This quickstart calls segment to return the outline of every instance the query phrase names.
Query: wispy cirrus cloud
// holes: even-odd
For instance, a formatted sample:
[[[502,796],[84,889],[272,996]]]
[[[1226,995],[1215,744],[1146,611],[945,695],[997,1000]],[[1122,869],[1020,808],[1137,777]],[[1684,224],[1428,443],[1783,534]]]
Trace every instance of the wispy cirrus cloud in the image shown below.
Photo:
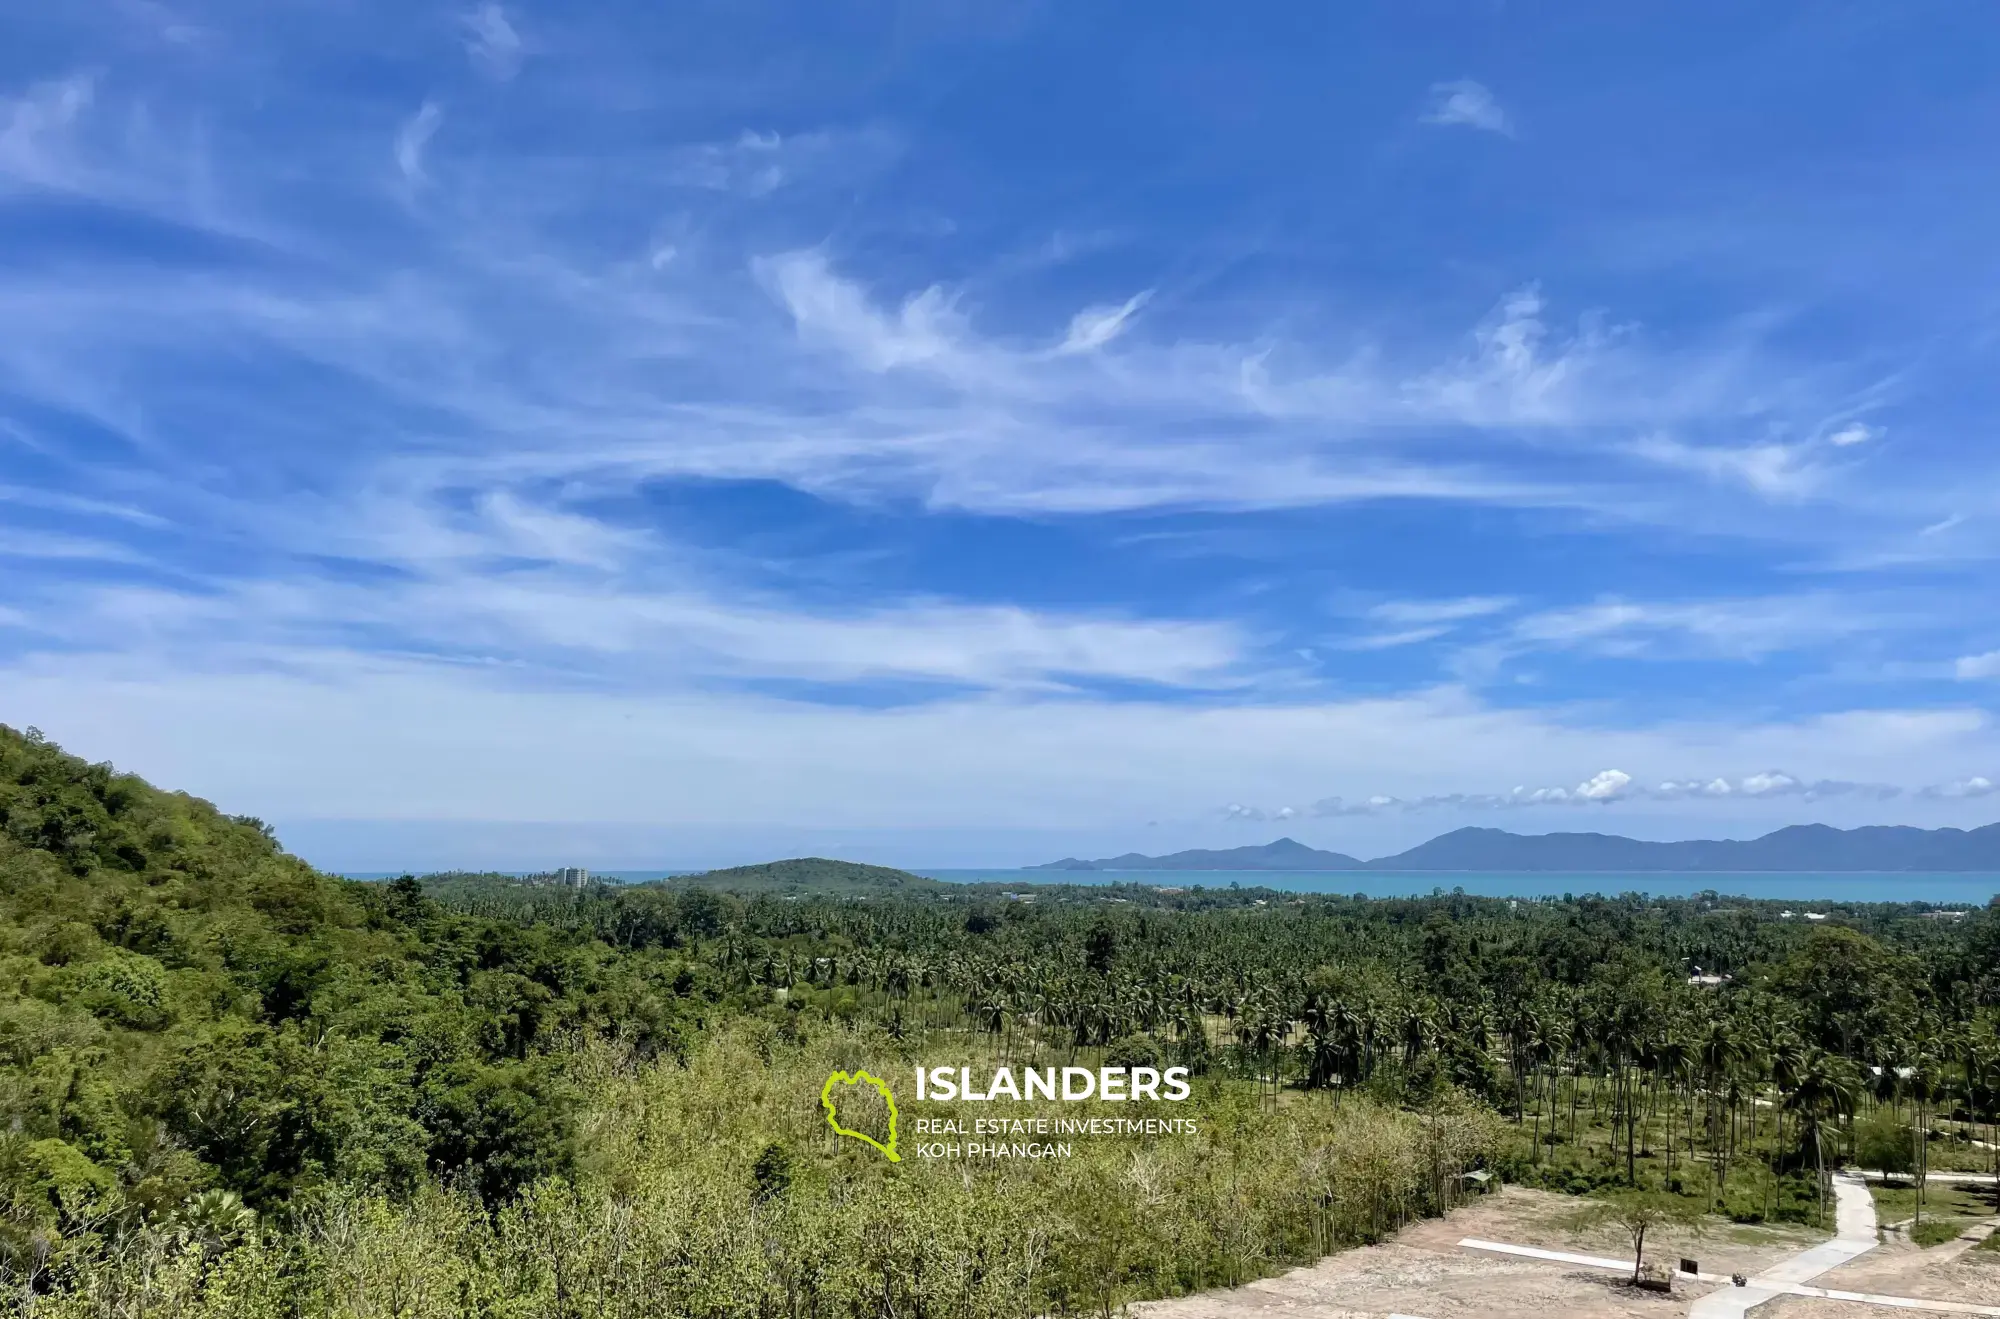
[[[75,75],[34,84],[15,97],[0,99],[0,176],[18,185],[68,190],[78,189],[88,171],[77,157],[73,138],[95,95],[95,79],[83,73]]]
[[[1058,351],[1068,353],[1087,352],[1104,346],[1123,333],[1131,320],[1151,297],[1150,291],[1144,291],[1115,306],[1097,306],[1084,309],[1072,317],[1068,331]]]
[[[1530,613],[1513,624],[1504,643],[1529,648],[1563,648],[1627,657],[1687,655],[1748,659],[1869,631],[1880,624],[1880,611],[1849,598],[1826,595],[1660,602],[1613,599]]]
[[[800,251],[754,260],[753,268],[791,315],[802,336],[840,350],[868,370],[880,372],[920,364],[948,374],[962,374],[982,362],[996,362],[1001,355],[965,345],[969,327],[951,297],[937,284],[910,295],[893,311],[880,310],[860,287],[835,273],[822,252]]]
[[[1433,600],[1401,600],[1381,602],[1368,608],[1364,617],[1380,629],[1335,643],[1343,649],[1363,651],[1386,650],[1433,640],[1453,634],[1460,624],[1493,616],[1510,610],[1516,602],[1512,597],[1478,596]]]
[[[472,574],[436,577],[391,590],[334,582],[242,585],[222,595],[121,588],[90,592],[58,623],[44,617],[27,631],[67,645],[99,650],[114,636],[218,667],[289,667],[311,655],[363,654],[384,635],[396,638],[394,650],[444,663],[484,662],[501,655],[524,675],[561,673],[645,689],[692,684],[747,686],[780,681],[838,684],[881,682],[929,684],[992,691],[1046,689],[1107,681],[1167,688],[1228,690],[1248,677],[1243,639],[1229,625],[1106,617],[930,602],[841,611],[810,611],[779,601],[728,600],[690,588],[643,590],[587,585],[560,573],[521,571],[502,579]]]
[[[230,241],[272,245],[276,237],[259,216],[242,211],[233,201],[231,184],[219,176],[210,135],[197,116],[163,110],[92,67],[34,81],[11,94],[0,89],[0,205],[28,205],[52,197],[141,217]]]
[[[434,100],[426,100],[413,115],[402,123],[396,134],[393,145],[394,160],[405,182],[415,184],[425,180],[425,152],[443,122],[443,108]]]
[[[747,129],[725,139],[674,147],[667,152],[662,177],[670,186],[754,201],[788,188],[796,191],[857,186],[889,167],[903,149],[900,135],[877,126],[783,134],[776,131]]]
[[[0,587],[13,667],[76,718],[89,713],[57,673],[156,673],[192,694],[212,675],[283,674],[288,701],[324,682],[357,692],[391,666],[409,709],[444,708],[468,672],[492,688],[464,698],[473,728],[517,694],[554,713],[566,688],[589,688],[605,728],[645,720],[646,702],[716,700],[769,750],[793,737],[752,696],[788,692],[787,716],[873,701],[903,723],[841,716],[884,788],[924,793],[886,758],[946,738],[1000,736],[1018,774],[1098,742],[1096,783],[1131,776],[1130,803],[1283,800],[1300,781],[1365,802],[1535,797],[1592,800],[1583,765],[1823,765],[1798,791],[1748,791],[1736,772],[1729,802],[1806,803],[1822,782],[1968,783],[1991,771],[1974,730],[1801,729],[1810,710],[1915,701],[1886,663],[1860,681],[1834,669],[1915,636],[1974,679],[1990,640],[1939,623],[1950,588],[1872,577],[1904,543],[1971,562],[1989,552],[1977,454],[1943,483],[1921,460],[1928,430],[1868,387],[1891,369],[1767,308],[1763,286],[1708,303],[1575,258],[1589,240],[1474,251],[1508,227],[1445,241],[1420,216],[1372,239],[1351,213],[1342,237],[1179,230],[1201,207],[1162,207],[1121,155],[1101,181],[994,174],[1024,155],[990,131],[813,82],[814,51],[731,61],[764,39],[686,43],[674,24],[608,45],[586,16],[481,3],[442,23],[367,4],[303,38],[221,24],[230,40],[146,64],[105,55],[13,88],[0,111],[0,201],[35,242],[0,274],[0,390],[10,513],[40,555]],[[1572,708],[1579,672],[1739,664],[1704,700],[1757,707],[1744,732],[1664,726],[1654,675],[1626,679],[1633,700]],[[1511,133],[1509,113],[1478,83],[1436,88],[1432,123]],[[1610,793],[1625,802],[1724,801],[1693,776]],[[1142,548],[1157,533],[1208,547],[1165,566]],[[43,225],[51,202],[100,208],[87,224]],[[1384,121],[1408,126],[1410,85],[1383,90]],[[993,786],[970,762],[952,771],[968,800]],[[1851,583],[1821,571],[1833,547],[1854,551]]]
[[[1370,607],[1367,612],[1370,618],[1390,623],[1407,624],[1451,623],[1486,617],[1505,612],[1517,603],[1514,598],[1502,596],[1468,596],[1464,597],[1430,600],[1400,600],[1383,602]]]
[[[506,81],[517,75],[525,57],[526,47],[522,37],[500,4],[488,2],[460,15],[467,55],[475,67],[496,80]]]
[[[1822,487],[1828,470],[1814,457],[1811,446],[1771,442],[1741,445],[1722,443],[1694,445],[1667,436],[1655,435],[1636,440],[1630,447],[1634,455],[1649,462],[1696,474],[1714,481],[1741,484],[1760,495],[1788,500],[1810,494]]]

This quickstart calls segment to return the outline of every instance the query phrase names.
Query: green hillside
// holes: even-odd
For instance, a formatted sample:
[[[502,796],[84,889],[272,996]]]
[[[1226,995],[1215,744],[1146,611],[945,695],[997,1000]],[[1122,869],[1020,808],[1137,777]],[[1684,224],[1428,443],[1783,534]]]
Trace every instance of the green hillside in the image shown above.
[[[281,851],[265,825],[67,755],[37,733],[0,727],[0,1199],[0,1247],[11,1259],[106,1220],[169,1221],[198,1203],[272,1208],[336,1184],[403,1193],[433,1173],[465,1177],[498,1195],[572,1160],[571,1097],[537,1045],[560,1030],[610,1023],[650,1050],[677,1044],[673,958],[623,956],[595,941],[444,910],[411,882],[369,886],[328,877]]]

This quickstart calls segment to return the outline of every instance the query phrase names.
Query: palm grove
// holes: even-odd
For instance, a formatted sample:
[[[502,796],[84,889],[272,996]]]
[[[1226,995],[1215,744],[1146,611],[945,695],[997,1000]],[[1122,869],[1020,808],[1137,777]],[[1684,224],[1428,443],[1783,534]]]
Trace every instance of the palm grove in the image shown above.
[[[283,853],[263,826],[66,755],[37,734],[0,729],[0,1095],[0,1276],[10,1308],[35,1315],[973,1315],[1111,1312],[1125,1300],[1238,1282],[1448,1209],[1473,1169],[1571,1192],[1641,1187],[1744,1220],[1821,1218],[1827,1170],[1841,1163],[1992,1170],[2000,1091],[2000,909],[1952,917],[1910,906],[1840,907],[1816,924],[1740,899],[1368,900],[1231,890],[1043,887],[1007,894],[854,867],[762,868],[694,883],[566,893],[474,876],[362,885],[322,875]],[[1070,1159],[888,1162],[822,1123],[818,1087],[829,1070],[972,1061],[1021,1064],[1178,1063],[1196,1073],[1196,1136],[1081,1142]]]

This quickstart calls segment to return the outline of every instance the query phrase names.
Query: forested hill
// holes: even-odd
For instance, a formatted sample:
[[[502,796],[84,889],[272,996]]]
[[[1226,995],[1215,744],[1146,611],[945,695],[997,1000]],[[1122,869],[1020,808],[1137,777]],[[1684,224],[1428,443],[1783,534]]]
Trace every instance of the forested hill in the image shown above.
[[[909,894],[940,891],[942,882],[891,868],[825,858],[808,857],[735,867],[676,877],[663,883],[664,888],[700,887],[750,894],[770,893],[793,895],[811,892],[825,894]]]
[[[665,878],[623,884],[595,881],[590,891],[603,895],[619,892],[629,895],[705,890],[743,895],[799,896],[811,893],[824,896],[911,895],[948,891],[942,882],[893,868],[821,857],[804,857],[675,875]],[[522,906],[568,890],[549,882],[546,876],[525,876],[503,872],[446,871],[418,875],[425,894],[455,903],[494,901]]]
[[[1266,845],[1217,850],[1190,850],[1157,857],[1133,853],[1091,861],[1068,858],[1029,869],[1050,870],[1328,870],[1555,872],[1948,872],[2000,874],[2000,823],[1971,830],[1874,825],[1845,830],[1823,825],[1790,826],[1752,840],[1644,841],[1598,833],[1516,834],[1492,828],[1466,826],[1401,853],[1364,862],[1340,853],[1317,850],[1285,837]]]
[[[55,1230],[85,1203],[104,1213],[170,1216],[200,1192],[229,1193],[261,1209],[333,1182],[400,1192],[454,1169],[494,1196],[569,1165],[569,1093],[540,1051],[546,1039],[566,1029],[614,1030],[648,1053],[681,1045],[679,960],[620,955],[605,943],[444,910],[408,881],[376,886],[330,878],[282,851],[265,825],[68,755],[36,733],[0,727],[0,1095],[0,1252]],[[650,910],[644,937],[663,945],[677,937],[672,908]]]

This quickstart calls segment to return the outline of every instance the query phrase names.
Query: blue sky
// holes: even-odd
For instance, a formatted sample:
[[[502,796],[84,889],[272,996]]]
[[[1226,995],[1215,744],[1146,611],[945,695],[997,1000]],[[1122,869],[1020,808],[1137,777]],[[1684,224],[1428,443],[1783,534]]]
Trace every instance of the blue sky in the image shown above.
[[[21,6],[0,29],[0,719],[268,819],[313,860],[354,870],[441,864],[695,865],[818,849],[908,864],[1013,864],[1065,853],[1299,839],[1371,855],[1462,825],[1742,836],[1796,820],[1976,825],[2000,815],[2000,457],[1992,421],[2000,396],[1999,14],[1986,5],[1287,5],[162,3]]]

